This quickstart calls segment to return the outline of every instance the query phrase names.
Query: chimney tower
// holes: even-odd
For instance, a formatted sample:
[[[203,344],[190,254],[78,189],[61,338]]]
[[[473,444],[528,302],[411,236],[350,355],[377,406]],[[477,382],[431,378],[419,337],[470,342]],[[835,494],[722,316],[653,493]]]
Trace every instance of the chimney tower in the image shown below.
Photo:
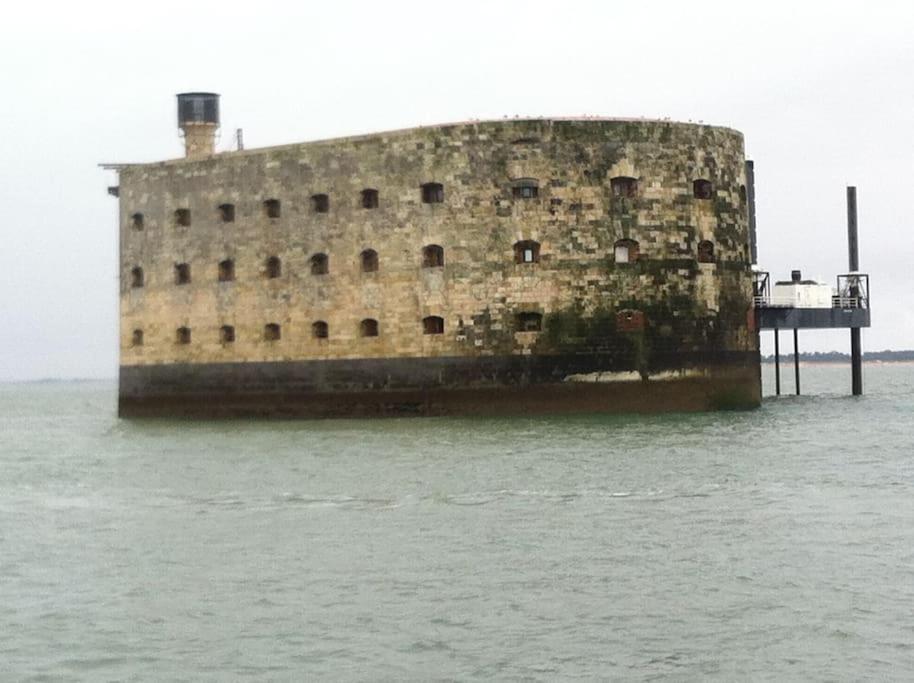
[[[215,93],[195,92],[177,94],[178,114],[178,125],[184,135],[185,149],[185,157],[189,159],[195,159],[213,155],[215,151],[215,136],[220,124],[219,115],[219,95]]]

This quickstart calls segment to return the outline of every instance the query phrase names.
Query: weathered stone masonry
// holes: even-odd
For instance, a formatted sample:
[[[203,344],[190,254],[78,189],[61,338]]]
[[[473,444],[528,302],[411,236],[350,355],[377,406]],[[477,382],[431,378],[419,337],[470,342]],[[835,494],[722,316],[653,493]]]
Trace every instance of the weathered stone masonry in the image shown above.
[[[400,412],[474,412],[478,398],[491,404],[479,412],[564,409],[639,410],[757,405],[760,397],[757,336],[747,323],[751,297],[742,135],[726,128],[666,122],[601,120],[514,120],[459,124],[123,167],[120,171],[121,332],[121,411],[125,414],[189,412],[323,415]],[[429,265],[425,247],[442,248],[444,265]],[[429,333],[428,319],[443,319],[443,333]],[[422,185],[440,183],[442,196],[429,196]],[[326,323],[327,337],[315,336],[315,323]]]

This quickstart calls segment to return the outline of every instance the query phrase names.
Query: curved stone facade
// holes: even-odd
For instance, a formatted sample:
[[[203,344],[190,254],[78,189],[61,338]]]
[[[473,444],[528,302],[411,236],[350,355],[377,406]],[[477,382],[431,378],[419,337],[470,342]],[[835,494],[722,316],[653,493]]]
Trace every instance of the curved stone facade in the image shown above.
[[[757,335],[748,322],[752,299],[742,134],[726,128],[667,122],[587,119],[472,122],[124,167],[120,171],[121,333],[121,411],[125,414],[177,413],[327,415],[344,414],[686,409],[757,405],[760,395]]]

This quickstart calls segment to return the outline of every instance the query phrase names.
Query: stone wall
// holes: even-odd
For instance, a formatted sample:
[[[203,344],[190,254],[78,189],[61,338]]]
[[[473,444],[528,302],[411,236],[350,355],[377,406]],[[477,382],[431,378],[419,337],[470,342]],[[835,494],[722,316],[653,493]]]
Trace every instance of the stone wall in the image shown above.
[[[635,369],[649,374],[653,358],[674,356],[679,351],[756,351],[758,337],[746,326],[751,295],[742,135],[727,128],[666,122],[599,120],[513,120],[442,126],[125,167],[120,177],[121,365],[293,360],[580,353],[619,353]],[[613,245],[623,237],[638,241],[639,258],[633,263],[615,263]],[[516,263],[514,245],[524,239],[540,243],[538,263]],[[420,185],[431,181],[443,184],[443,203],[423,203]],[[425,244],[444,248],[444,267],[422,267]],[[541,313],[542,331],[518,330],[518,313]],[[633,197],[612,190],[614,176],[638,179]],[[378,252],[378,270],[362,273],[360,253],[367,248]],[[696,245],[704,239],[714,243],[714,262],[698,263]],[[309,258],[318,252],[328,255],[329,273],[313,275]],[[218,283],[218,262],[233,259],[236,279]],[[423,334],[425,316],[444,318],[444,334]],[[360,337],[362,319],[378,320],[378,337]],[[694,197],[694,180],[711,180],[711,198]],[[175,284],[175,265],[189,263],[191,283]],[[378,208],[362,208],[361,191],[378,190]],[[274,256],[281,260],[281,276],[268,279],[266,261]],[[328,194],[329,212],[315,213],[312,195]],[[516,185],[536,183],[536,198],[516,197]],[[318,320],[328,323],[329,338],[314,338],[311,325]],[[264,201],[280,200],[279,218],[266,216]],[[234,222],[224,222],[217,206],[234,204]],[[190,226],[175,225],[177,209],[190,209]],[[626,325],[626,310],[644,318],[639,330]],[[265,325],[279,324],[280,340],[265,340]],[[234,326],[235,342],[220,342],[220,327]],[[143,268],[144,286],[131,287],[132,268]],[[191,329],[190,344],[175,343],[179,326]],[[143,330],[143,345],[134,344],[133,330]],[[142,213],[142,229],[134,226],[135,213]]]

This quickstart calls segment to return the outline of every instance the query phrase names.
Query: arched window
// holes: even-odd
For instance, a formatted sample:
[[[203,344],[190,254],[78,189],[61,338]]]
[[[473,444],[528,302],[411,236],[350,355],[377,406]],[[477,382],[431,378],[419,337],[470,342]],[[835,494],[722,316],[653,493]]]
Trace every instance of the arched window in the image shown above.
[[[638,185],[637,179],[632,177],[618,176],[610,180],[612,196],[632,198],[637,195]]]
[[[693,183],[693,194],[696,199],[712,199],[713,193],[713,187],[711,182],[706,179],[696,179]]]
[[[377,189],[365,189],[361,191],[361,207],[367,209],[374,209],[379,207],[379,194]]]
[[[378,337],[378,322],[374,319],[363,319],[360,324],[360,336],[365,337]]]
[[[281,329],[279,324],[275,323],[269,323],[264,326],[264,341],[276,341],[280,340],[281,336]]]
[[[538,197],[538,183],[535,179],[529,178],[523,178],[514,181],[512,188],[512,196],[516,199],[532,199]]]
[[[282,271],[281,260],[276,256],[271,256],[265,260],[265,274],[268,279],[273,279],[281,277]]]
[[[515,243],[514,247],[515,263],[535,263],[539,262],[540,254],[540,243],[530,240],[526,240]]]
[[[442,203],[444,200],[444,192],[443,185],[439,183],[431,182],[429,183],[421,184],[421,195],[423,203]]]
[[[234,222],[235,218],[235,208],[234,204],[229,203],[219,204],[218,211],[221,221],[225,223]]]
[[[183,326],[176,329],[176,343],[183,345],[190,344],[191,340],[191,331],[189,327]]]
[[[130,279],[131,283],[131,287],[136,288],[142,288],[144,285],[144,273],[142,267],[137,266],[131,269],[131,275]]]
[[[443,334],[444,330],[444,318],[437,316],[429,316],[422,319],[423,327],[423,334]]]
[[[220,342],[223,344],[229,344],[235,342],[235,330],[234,326],[228,325],[224,325],[220,327]]]
[[[312,208],[315,213],[329,213],[329,196],[326,194],[316,194],[311,197]]]
[[[174,266],[175,284],[178,285],[183,285],[191,282],[191,278],[190,265],[186,263],[179,263]]]
[[[741,204],[745,204],[747,200],[747,190],[745,185],[740,185],[739,190],[739,195]]]
[[[629,239],[620,239],[614,245],[614,260],[617,264],[632,263],[638,260],[640,254],[639,249],[639,245],[637,241]]]
[[[268,218],[274,219],[281,217],[281,204],[280,200],[273,198],[263,201],[263,207],[264,215]]]
[[[440,267],[444,267],[444,249],[438,245],[428,245],[423,248],[422,252],[423,260],[422,264],[424,268]]]
[[[219,262],[218,267],[218,282],[227,282],[235,280],[235,272],[234,261],[231,259],[226,259]]]
[[[706,240],[698,242],[697,251],[697,260],[701,263],[715,263],[714,246],[713,242]]]
[[[134,230],[144,230],[144,217],[143,213],[138,212],[131,215],[131,225]]]
[[[186,208],[178,208],[174,213],[174,220],[176,225],[186,227],[191,225],[191,213],[190,209]]]
[[[379,264],[378,255],[376,251],[372,249],[367,249],[362,251],[360,257],[362,272],[376,272],[379,268]]]
[[[329,257],[323,253],[317,253],[312,256],[310,260],[311,275],[324,275],[329,273]]]
[[[317,321],[312,324],[312,336],[317,339],[327,339],[329,336],[329,328],[327,323],[323,321]]]
[[[143,346],[144,340],[144,334],[142,329],[134,329],[132,332],[132,346],[136,347]]]
[[[518,331],[530,332],[531,331],[541,331],[542,327],[542,314],[535,312],[522,312],[517,314],[516,319],[517,327]]]

